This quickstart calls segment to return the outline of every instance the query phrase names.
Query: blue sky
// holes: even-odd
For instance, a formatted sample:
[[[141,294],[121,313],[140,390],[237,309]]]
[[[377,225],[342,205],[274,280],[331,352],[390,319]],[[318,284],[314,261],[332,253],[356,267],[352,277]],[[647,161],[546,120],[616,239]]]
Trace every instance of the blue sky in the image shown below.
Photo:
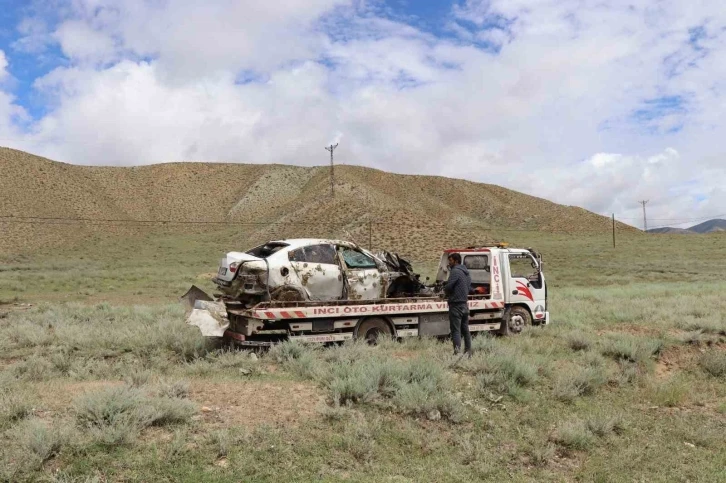
[[[322,164],[319,146],[338,140],[340,161],[408,173],[441,174],[498,184],[560,202],[638,219],[637,199],[650,199],[654,218],[665,219],[726,212],[726,194],[718,181],[724,176],[722,111],[726,104],[726,13],[715,2],[560,0],[462,0],[458,1],[350,0],[281,0],[272,3],[247,0],[34,0],[30,2],[4,0],[0,14],[0,143],[71,163],[125,165],[182,160]]]

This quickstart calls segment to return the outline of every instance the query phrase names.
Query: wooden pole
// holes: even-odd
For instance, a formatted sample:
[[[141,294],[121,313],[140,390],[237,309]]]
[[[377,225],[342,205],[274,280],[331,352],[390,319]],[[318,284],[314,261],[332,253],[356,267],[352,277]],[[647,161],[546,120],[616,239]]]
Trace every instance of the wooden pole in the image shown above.
[[[616,245],[615,230],[615,216],[613,212],[612,217],[612,239],[613,247],[614,249]]]

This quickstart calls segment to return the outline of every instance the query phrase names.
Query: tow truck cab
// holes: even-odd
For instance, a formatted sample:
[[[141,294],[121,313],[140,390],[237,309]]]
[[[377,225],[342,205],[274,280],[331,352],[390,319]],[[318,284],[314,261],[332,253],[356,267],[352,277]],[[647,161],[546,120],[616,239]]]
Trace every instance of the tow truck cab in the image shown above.
[[[460,249],[446,249],[442,254],[439,265],[436,280],[437,285],[443,285],[449,278],[448,256],[458,252],[462,258],[462,264],[468,269],[472,283],[472,295],[482,295],[493,301],[503,302],[509,307],[519,306],[527,310],[530,321],[523,321],[526,326],[527,322],[536,324],[548,323],[547,296],[547,289],[543,272],[541,255],[532,249],[508,248],[506,244],[499,244],[493,247],[471,247]]]

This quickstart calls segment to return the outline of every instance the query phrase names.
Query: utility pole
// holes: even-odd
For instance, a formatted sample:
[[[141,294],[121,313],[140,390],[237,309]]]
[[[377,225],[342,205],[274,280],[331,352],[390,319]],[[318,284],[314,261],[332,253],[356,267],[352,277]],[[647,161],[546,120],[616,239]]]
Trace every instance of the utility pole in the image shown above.
[[[338,143],[329,146],[324,148],[330,152],[330,180],[331,194],[331,198],[334,198],[334,163],[333,158],[334,160],[333,153],[334,149],[338,147]]]
[[[613,212],[612,217],[612,237],[613,247],[614,249],[616,245],[615,230],[615,215]]]
[[[644,229],[644,232],[647,232],[647,223],[646,208],[646,204],[650,201],[648,200],[642,200],[644,201],[639,201],[640,205],[641,203],[643,207]]]

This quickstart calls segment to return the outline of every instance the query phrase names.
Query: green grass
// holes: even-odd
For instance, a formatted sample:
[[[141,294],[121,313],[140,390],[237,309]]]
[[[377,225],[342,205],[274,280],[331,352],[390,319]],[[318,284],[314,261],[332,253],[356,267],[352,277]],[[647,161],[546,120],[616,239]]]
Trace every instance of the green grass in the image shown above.
[[[0,481],[430,481],[723,481],[726,382],[725,283],[726,247],[722,237],[624,237],[614,252],[606,238],[519,233],[513,243],[536,247],[544,252],[550,289],[552,324],[509,337],[476,336],[474,358],[458,361],[451,356],[450,343],[433,340],[384,341],[377,347],[353,343],[325,348],[287,342],[262,355],[213,347],[201,340],[196,329],[184,326],[176,299],[192,282],[209,289],[199,274],[213,271],[222,252],[233,247],[234,233],[221,233],[216,237],[200,234],[147,237],[116,244],[106,241],[79,250],[10,257],[0,261],[0,300],[33,304],[33,308],[0,305]],[[313,394],[295,407],[294,399],[302,390]],[[271,418],[254,419],[269,411]],[[422,260],[425,269],[435,262]]]

